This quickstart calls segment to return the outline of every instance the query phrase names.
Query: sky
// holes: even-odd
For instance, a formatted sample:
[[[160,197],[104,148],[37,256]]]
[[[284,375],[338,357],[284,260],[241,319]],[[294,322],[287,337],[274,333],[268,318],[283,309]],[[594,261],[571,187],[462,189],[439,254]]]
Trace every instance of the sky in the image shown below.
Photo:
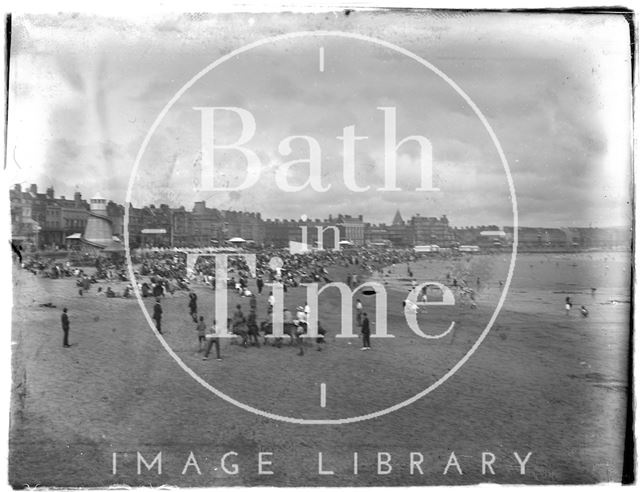
[[[489,124],[504,152],[514,187],[520,225],[548,227],[631,225],[631,105],[629,28],[623,17],[608,15],[356,11],[347,16],[341,13],[191,14],[137,18],[68,15],[12,16],[6,183],[38,184],[40,190],[53,185],[57,196],[81,191],[87,199],[97,193],[124,204],[129,186],[135,207],[152,203],[191,208],[194,201],[205,200],[210,207],[261,212],[264,218],[320,218],[340,214],[361,215],[370,223],[390,223],[397,209],[408,217],[447,215],[452,225],[513,224],[513,204],[505,168],[488,130],[462,94],[466,94]],[[429,67],[387,46],[342,36],[301,36],[262,43],[211,67],[217,60],[249,44],[286,33],[321,30],[364,35],[393,44],[428,62]],[[395,109],[395,141],[416,135],[431,146],[433,191],[420,190],[421,166],[429,152],[415,140],[393,148],[385,140],[385,107]],[[213,164],[203,156],[203,147],[233,145],[246,131],[244,147],[258,162],[257,181],[243,190],[228,190],[242,184],[248,176],[245,154],[235,148],[215,150]],[[353,179],[359,190],[347,187],[344,171],[349,156],[338,137],[351,125],[359,139],[355,141]],[[385,191],[385,150],[396,156],[397,191]],[[202,107],[237,108],[216,110],[212,134],[202,130]],[[310,177],[326,192],[303,186]],[[237,112],[250,113],[256,131]],[[284,191],[282,181],[300,190]]]

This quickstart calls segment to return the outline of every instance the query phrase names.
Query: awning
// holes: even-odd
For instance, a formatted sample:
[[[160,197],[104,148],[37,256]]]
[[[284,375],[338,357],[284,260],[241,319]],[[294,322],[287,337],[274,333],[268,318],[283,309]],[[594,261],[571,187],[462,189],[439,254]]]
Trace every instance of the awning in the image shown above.
[[[75,233],[66,237],[66,239],[80,239],[82,238],[82,234],[80,233]]]
[[[167,230],[162,228],[160,229],[142,229],[141,233],[144,234],[166,234]]]
[[[228,242],[235,243],[241,243],[246,242],[245,240],[239,237],[236,237],[229,239]]]

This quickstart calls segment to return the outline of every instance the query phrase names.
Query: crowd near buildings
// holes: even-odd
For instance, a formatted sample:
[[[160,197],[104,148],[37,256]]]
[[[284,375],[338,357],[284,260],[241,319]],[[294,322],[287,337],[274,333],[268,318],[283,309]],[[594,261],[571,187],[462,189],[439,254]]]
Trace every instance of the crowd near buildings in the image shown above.
[[[321,241],[325,249],[334,247],[340,241],[347,245],[405,248],[427,245],[449,248],[461,245],[474,245],[483,248],[496,248],[507,247],[513,242],[513,227],[490,225],[467,227],[453,227],[446,216],[437,217],[417,214],[405,220],[397,210],[389,223],[367,223],[362,215],[353,216],[341,214],[320,219],[264,219],[261,213],[208,208],[205,201],[195,203],[190,210],[184,207],[172,208],[165,204],[140,207],[129,206],[129,242],[131,247],[200,247],[221,246],[234,238],[241,238],[247,247],[289,247],[292,242],[316,245]],[[102,228],[109,228],[114,242],[95,246],[102,248],[116,248],[123,242],[125,207],[97,195],[87,201],[78,190],[72,198],[56,197],[51,186],[42,194],[34,183],[24,190],[18,183],[10,191],[12,238],[14,242],[32,249],[74,249],[83,237],[89,245],[91,235]],[[587,227],[549,228],[541,227],[518,227],[519,248],[630,248],[631,229],[622,227],[593,228]]]

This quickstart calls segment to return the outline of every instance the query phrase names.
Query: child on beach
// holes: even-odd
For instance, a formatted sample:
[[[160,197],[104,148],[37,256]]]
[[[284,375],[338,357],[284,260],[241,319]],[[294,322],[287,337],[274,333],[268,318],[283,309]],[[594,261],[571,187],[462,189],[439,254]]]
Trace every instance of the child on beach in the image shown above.
[[[196,327],[197,332],[198,336],[198,346],[199,344],[198,352],[202,352],[205,342],[205,337],[206,327],[203,316],[199,316],[199,321]]]

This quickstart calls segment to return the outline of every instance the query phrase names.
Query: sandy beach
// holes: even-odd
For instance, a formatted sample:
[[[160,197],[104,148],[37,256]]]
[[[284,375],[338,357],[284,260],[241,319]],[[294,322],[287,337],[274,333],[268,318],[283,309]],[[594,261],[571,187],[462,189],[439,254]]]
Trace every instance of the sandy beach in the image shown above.
[[[195,381],[168,355],[147,323],[136,299],[108,298],[96,292],[96,286],[80,297],[74,279],[41,279],[19,269],[14,269],[13,348],[13,384],[10,439],[10,483],[15,487],[113,484],[202,486],[245,485],[401,485],[496,483],[590,483],[621,480],[628,380],[630,256],[622,253],[519,254],[507,300],[488,336],[464,366],[439,387],[417,402],[384,416],[354,424],[314,426],[290,424],[251,414],[217,397]],[[386,275],[371,278],[386,283],[388,295],[388,326],[395,339],[372,339],[373,350],[362,353],[360,339],[336,339],[339,328],[339,299],[335,291],[321,295],[320,318],[328,333],[326,346],[320,351],[309,341],[304,357],[297,357],[294,347],[243,347],[224,340],[221,361],[201,359],[194,325],[188,315],[186,292],[163,298],[165,340],[177,356],[198,376],[236,400],[280,415],[310,419],[336,419],[382,410],[408,398],[439,380],[473,345],[493,313],[508,268],[508,254],[466,256],[455,260],[425,259],[410,265],[416,279],[446,282],[446,274],[475,287],[480,277],[476,310],[466,305],[431,307],[419,315],[420,327],[431,334],[444,330],[452,319],[457,323],[450,334],[439,340],[421,340],[406,327],[401,306],[410,284],[404,264],[385,269]],[[196,285],[201,313],[210,321],[213,311],[213,291]],[[69,307],[72,348],[62,348],[61,307]],[[149,462],[161,451],[162,475],[154,469],[137,474],[137,452]],[[292,310],[305,299],[302,287],[288,291],[284,304]],[[248,301],[229,291],[229,308],[239,303],[248,313]],[[494,455],[493,474],[482,467],[482,452]],[[259,459],[271,461],[272,475],[259,474]],[[258,318],[266,319],[266,295],[258,298]],[[327,385],[326,408],[319,405],[319,384]],[[226,464],[236,463],[240,472],[231,474],[220,458],[230,451]],[[422,474],[411,461],[408,450],[420,454]],[[365,310],[374,313],[374,298],[362,295]],[[393,468],[380,475],[380,452]],[[572,298],[573,308],[568,317],[563,307],[566,295]],[[522,458],[530,453],[524,475],[514,453]],[[191,451],[199,466],[185,467]],[[581,304],[591,311],[587,319],[577,311]],[[460,467],[446,467],[453,452]],[[322,453],[322,468],[335,474],[319,473],[318,453]],[[348,272],[334,271],[337,280]],[[39,306],[51,302],[56,308]]]

